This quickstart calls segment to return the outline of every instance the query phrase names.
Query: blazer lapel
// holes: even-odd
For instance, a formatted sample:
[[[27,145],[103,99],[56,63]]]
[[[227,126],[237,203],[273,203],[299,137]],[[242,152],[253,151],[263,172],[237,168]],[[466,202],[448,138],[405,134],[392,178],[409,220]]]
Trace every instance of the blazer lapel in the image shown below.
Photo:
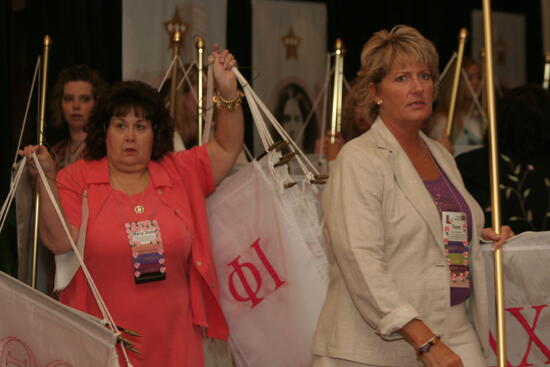
[[[431,196],[407,155],[393,135],[387,128],[379,117],[373,125],[371,129],[380,137],[377,140],[379,149],[385,149],[389,151],[388,160],[394,174],[395,179],[399,187],[423,220],[427,223],[435,241],[443,252],[444,250],[441,222],[440,216],[437,208]]]

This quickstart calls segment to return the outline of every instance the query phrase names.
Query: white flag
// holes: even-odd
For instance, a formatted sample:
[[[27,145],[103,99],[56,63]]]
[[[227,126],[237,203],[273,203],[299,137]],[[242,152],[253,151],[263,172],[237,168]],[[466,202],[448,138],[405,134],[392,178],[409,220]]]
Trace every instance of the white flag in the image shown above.
[[[237,367],[311,367],[313,335],[328,286],[326,259],[320,245],[319,239],[315,240],[308,234],[307,221],[319,223],[319,217],[315,210],[308,210],[301,205],[305,201],[310,204],[315,201],[316,190],[305,190],[300,184],[281,192],[267,168],[262,168],[258,162],[252,161],[224,181],[207,202],[214,257],[218,274],[222,307],[230,328],[230,344]],[[302,213],[302,218],[295,218],[298,212]],[[275,153],[269,152],[267,159]]]
[[[30,366],[71,367],[114,367],[119,365],[115,348],[116,336],[103,326],[98,319],[70,308],[31,288],[0,271],[0,367]]]
[[[505,309],[508,367],[544,366],[550,364],[550,273],[548,264],[550,263],[550,232],[526,232],[514,238],[505,245],[503,252],[505,300]],[[494,307],[490,307],[490,344],[493,351],[489,351],[489,366],[496,366],[496,328]],[[489,245],[482,247],[488,271],[488,278],[489,299],[494,300],[493,269],[492,252]]]

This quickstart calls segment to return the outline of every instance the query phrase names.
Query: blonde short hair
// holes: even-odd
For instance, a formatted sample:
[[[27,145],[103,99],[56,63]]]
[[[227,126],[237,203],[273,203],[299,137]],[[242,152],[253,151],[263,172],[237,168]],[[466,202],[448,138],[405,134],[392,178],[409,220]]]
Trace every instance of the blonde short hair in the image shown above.
[[[412,27],[404,25],[397,25],[389,31],[385,29],[375,32],[371,38],[365,44],[361,53],[361,67],[358,73],[358,85],[357,98],[363,101],[361,104],[366,104],[369,117],[374,120],[378,114],[378,108],[372,96],[369,95],[368,89],[372,82],[377,87],[389,71],[393,65],[398,65],[413,61],[428,65],[433,80],[437,81],[439,77],[439,73],[438,69],[439,59],[437,52],[432,42],[425,38],[419,31]]]

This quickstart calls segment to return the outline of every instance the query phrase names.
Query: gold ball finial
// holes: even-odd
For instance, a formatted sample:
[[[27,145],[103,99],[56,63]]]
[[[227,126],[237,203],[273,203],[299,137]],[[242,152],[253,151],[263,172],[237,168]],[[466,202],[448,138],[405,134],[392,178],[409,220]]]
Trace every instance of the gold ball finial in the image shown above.
[[[342,50],[343,48],[343,42],[341,38],[337,38],[335,42],[335,49],[338,50]]]
[[[205,43],[204,39],[200,36],[199,35],[196,39],[196,47],[199,48],[203,48],[205,47]]]
[[[43,40],[43,45],[46,46],[50,46],[51,44],[51,39],[49,35],[45,35],[44,39]]]
[[[463,27],[465,28],[460,29],[459,34],[459,40],[462,39],[466,39],[468,36],[468,32],[467,28]]]
[[[175,43],[179,43],[181,41],[181,37],[182,35],[180,31],[181,30],[175,30],[173,33],[173,42]]]

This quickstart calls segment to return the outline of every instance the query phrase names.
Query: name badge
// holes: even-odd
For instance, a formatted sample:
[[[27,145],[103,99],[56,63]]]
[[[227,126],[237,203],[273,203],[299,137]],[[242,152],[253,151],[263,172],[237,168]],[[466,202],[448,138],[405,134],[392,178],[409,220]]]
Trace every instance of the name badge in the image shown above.
[[[457,212],[443,211],[442,214],[444,244],[448,244],[448,242],[459,242],[463,243],[467,245],[468,236],[467,235],[467,223],[466,214],[461,212]]]
[[[446,247],[446,252],[450,273],[451,288],[469,288],[471,279],[470,274],[469,265],[468,231],[466,214],[461,212],[450,212],[444,211],[442,213],[443,231],[444,243]]]
[[[146,221],[129,222],[125,224],[125,228],[131,250],[133,265],[133,274],[136,283],[140,283],[163,280],[166,278],[166,267],[163,247],[159,225],[157,220],[144,220]]]

